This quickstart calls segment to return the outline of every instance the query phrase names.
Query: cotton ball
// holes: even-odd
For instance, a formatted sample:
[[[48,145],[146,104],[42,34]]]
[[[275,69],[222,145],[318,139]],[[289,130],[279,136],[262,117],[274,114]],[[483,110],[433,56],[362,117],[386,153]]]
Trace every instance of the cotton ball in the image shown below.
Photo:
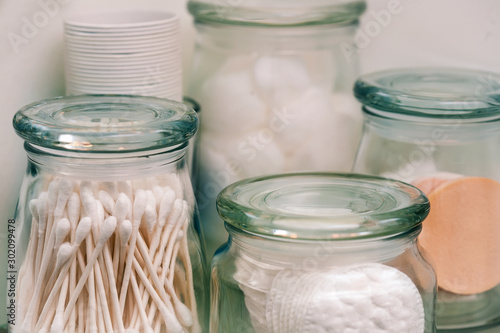
[[[233,165],[233,170],[237,171],[240,178],[245,178],[267,174],[280,173],[285,170],[285,156],[282,150],[276,143],[274,134],[269,128],[263,128],[260,130],[251,132],[245,135],[235,139],[229,143],[225,154]]]
[[[255,63],[254,70],[255,80],[258,88],[266,98],[272,107],[279,107],[295,99],[297,95],[306,89],[312,84],[306,68],[301,60],[297,58],[288,56],[262,56]]]
[[[214,182],[219,186],[220,190],[231,183],[240,179],[238,167],[238,163],[235,163],[227,158],[227,152],[230,152],[232,148],[229,142],[235,140],[229,136],[207,132],[200,144],[200,154],[199,154],[201,169],[204,174],[203,177],[205,181]]]
[[[330,97],[327,93],[315,88],[311,88],[306,91],[293,103],[281,109],[275,109],[269,123],[271,128],[276,134],[276,141],[286,154],[291,153],[307,139],[312,135],[324,137],[331,127],[332,107]]]
[[[300,170],[305,171],[328,171],[345,172],[351,170],[361,134],[362,126],[362,120],[359,116],[359,109],[356,103],[352,103],[353,99],[345,94],[335,94],[331,98],[323,92],[312,88],[309,93],[290,109],[290,113],[298,116],[291,122],[305,123],[308,115],[304,110],[307,105],[311,105],[309,117],[312,118],[302,131],[297,139],[290,138],[294,132],[299,133],[300,129],[296,129],[292,126],[283,131],[283,136],[278,137],[289,153],[287,165],[290,171]],[[329,103],[324,99],[329,97]],[[290,142],[296,144],[291,147]]]
[[[256,91],[251,72],[252,63],[248,63],[249,58],[242,58],[236,57],[228,60],[228,62],[208,80],[202,86],[199,101],[203,108],[203,119],[202,124],[203,130],[212,130],[218,132],[234,133],[245,132],[259,128],[264,124],[267,118],[267,107]],[[237,62],[244,62],[242,65]]]

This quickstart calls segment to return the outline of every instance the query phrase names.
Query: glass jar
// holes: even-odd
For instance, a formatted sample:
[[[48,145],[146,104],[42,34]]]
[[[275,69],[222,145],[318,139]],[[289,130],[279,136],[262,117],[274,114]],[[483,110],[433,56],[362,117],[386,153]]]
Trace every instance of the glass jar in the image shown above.
[[[188,87],[189,95],[197,100],[203,109],[204,116],[200,130],[200,160],[199,180],[195,191],[202,218],[202,225],[206,234],[209,256],[228,239],[222,221],[216,212],[215,201],[220,190],[234,181],[253,176],[294,171],[347,171],[351,169],[362,128],[362,119],[359,107],[351,92],[351,88],[358,74],[358,60],[354,51],[354,39],[359,17],[365,8],[365,0],[329,1],[319,0],[307,1],[256,0],[236,1],[190,0],[187,7],[196,20],[197,40]]]
[[[350,174],[304,173],[262,177],[237,182],[223,190],[217,200],[217,207],[229,233],[229,242],[213,257],[211,273],[211,332],[299,332],[303,333],[322,332],[406,332],[410,333],[435,332],[434,320],[436,283],[434,272],[417,249],[416,238],[421,229],[421,223],[430,210],[428,200],[419,190],[405,183],[382,178]]]
[[[96,95],[59,98],[31,104],[16,113],[13,123],[17,134],[25,140],[24,146],[28,156],[28,165],[20,196],[16,219],[9,222],[9,238],[8,307],[10,332],[114,332],[161,332],[208,332],[208,277],[192,188],[184,157],[188,141],[196,131],[198,123],[195,112],[184,104],[151,97]]]
[[[356,97],[364,104],[365,129],[354,167],[355,172],[385,176],[410,182],[428,195],[432,209],[425,222],[418,242],[426,252],[436,271],[438,283],[438,298],[437,327],[442,330],[469,329],[475,333],[479,327],[500,324],[500,209],[500,168],[500,76],[491,73],[460,69],[416,68],[381,72],[363,76],[357,82],[354,89]]]

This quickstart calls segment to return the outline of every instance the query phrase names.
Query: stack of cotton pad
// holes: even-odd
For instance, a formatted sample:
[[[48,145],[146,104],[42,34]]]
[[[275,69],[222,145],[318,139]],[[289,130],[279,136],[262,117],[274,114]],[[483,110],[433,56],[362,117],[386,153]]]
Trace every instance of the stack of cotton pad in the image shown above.
[[[127,94],[159,97],[182,101],[182,65],[179,20],[178,16],[170,12],[144,11],[120,11],[118,12],[107,12],[91,13],[74,16],[65,20],[65,43],[66,89],[68,94]]]
[[[235,277],[245,295],[245,303],[249,311],[255,331],[263,333],[291,333],[295,332],[306,333],[328,332],[337,333],[351,332],[356,333],[368,332],[373,333],[424,333],[425,316],[422,299],[417,288],[408,276],[396,269],[382,264],[373,263],[348,266],[322,270],[307,271],[288,269],[279,270],[275,267],[255,263],[243,258],[237,262],[237,270]]]

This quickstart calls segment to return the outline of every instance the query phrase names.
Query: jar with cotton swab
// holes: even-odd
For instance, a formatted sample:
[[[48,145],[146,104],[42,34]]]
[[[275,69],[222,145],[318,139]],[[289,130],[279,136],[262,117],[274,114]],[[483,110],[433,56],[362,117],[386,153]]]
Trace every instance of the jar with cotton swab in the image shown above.
[[[21,191],[13,232],[15,243],[15,254],[10,270],[15,282],[9,295],[9,304],[13,304],[14,316],[8,328],[13,332],[207,332],[208,304],[207,271],[204,259],[204,243],[200,230],[189,173],[186,167],[185,154],[189,140],[196,132],[198,125],[196,113],[185,104],[152,97],[100,95],[57,98],[28,105],[16,113],[13,124],[18,135],[25,140],[24,147],[28,156],[28,167]]]

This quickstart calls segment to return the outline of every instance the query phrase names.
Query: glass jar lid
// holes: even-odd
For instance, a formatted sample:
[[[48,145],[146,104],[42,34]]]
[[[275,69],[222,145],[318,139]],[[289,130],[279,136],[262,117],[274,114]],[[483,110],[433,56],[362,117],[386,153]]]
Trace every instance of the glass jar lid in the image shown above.
[[[25,106],[14,115],[13,123],[16,133],[28,143],[47,148],[81,152],[93,152],[120,153],[155,149],[179,145],[187,141],[195,134],[198,124],[198,119],[194,110],[185,104],[163,99],[152,97],[117,95],[82,95],[56,98],[42,101]]]
[[[366,5],[365,0],[312,0],[305,2],[302,0],[233,0],[229,1],[211,0],[188,0],[188,10],[193,15],[197,22],[205,22],[244,25],[269,26],[294,26],[324,24],[345,23],[356,22],[365,9]]]
[[[360,77],[355,84],[354,93],[358,100],[365,105],[365,113],[374,114],[388,118],[405,119],[412,117],[431,120],[436,119],[458,119],[474,121],[482,121],[500,118],[500,75],[481,71],[463,69],[443,68],[410,68],[377,72]]]
[[[244,232],[266,237],[305,240],[340,240],[389,237],[421,228],[421,223],[429,213],[429,202],[423,193],[416,188],[403,182],[377,177],[353,174],[315,173],[299,173],[253,178],[237,182],[225,188],[217,197],[217,208],[221,217],[230,225]]]

